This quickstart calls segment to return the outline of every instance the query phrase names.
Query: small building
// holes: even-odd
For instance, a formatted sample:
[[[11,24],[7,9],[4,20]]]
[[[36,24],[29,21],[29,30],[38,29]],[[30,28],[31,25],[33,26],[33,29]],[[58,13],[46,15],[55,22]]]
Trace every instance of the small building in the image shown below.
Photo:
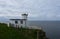
[[[8,27],[11,27],[9,26],[18,28],[22,27],[26,27],[27,25],[27,18],[28,14],[22,14],[22,18],[20,19],[10,19],[9,24],[8,22]]]

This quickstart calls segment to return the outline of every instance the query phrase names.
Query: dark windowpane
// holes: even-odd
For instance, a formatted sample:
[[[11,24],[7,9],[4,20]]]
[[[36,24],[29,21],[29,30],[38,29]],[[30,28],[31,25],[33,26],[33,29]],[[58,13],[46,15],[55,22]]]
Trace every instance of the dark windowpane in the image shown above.
[[[23,24],[23,21],[21,19],[21,24]]]
[[[15,21],[16,24],[18,24],[18,21]]]

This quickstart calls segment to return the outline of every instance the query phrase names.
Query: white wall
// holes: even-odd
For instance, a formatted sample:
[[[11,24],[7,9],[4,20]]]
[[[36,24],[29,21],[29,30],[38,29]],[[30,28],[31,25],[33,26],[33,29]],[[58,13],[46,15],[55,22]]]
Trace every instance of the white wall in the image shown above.
[[[20,20],[17,20],[18,22],[18,24],[16,24],[15,23],[16,20],[11,20],[10,23],[15,25],[12,27],[16,27],[16,25],[18,25],[20,27],[22,27],[20,26],[25,27],[25,20],[23,20],[23,24],[21,24]]]

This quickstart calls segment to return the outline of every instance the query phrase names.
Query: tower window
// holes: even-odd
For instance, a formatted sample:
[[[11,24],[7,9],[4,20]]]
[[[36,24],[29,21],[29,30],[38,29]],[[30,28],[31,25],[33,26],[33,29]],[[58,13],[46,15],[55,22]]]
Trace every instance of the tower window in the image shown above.
[[[18,24],[18,21],[15,21],[16,24]]]
[[[23,23],[22,19],[21,21],[20,21],[22,25]]]

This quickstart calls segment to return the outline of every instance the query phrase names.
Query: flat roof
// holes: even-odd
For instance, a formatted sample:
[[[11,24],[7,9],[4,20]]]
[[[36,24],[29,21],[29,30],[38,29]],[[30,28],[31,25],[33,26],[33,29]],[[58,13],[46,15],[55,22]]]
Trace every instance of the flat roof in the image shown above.
[[[28,16],[28,14],[21,14],[24,15]]]
[[[25,19],[9,19],[12,20],[27,20]]]

